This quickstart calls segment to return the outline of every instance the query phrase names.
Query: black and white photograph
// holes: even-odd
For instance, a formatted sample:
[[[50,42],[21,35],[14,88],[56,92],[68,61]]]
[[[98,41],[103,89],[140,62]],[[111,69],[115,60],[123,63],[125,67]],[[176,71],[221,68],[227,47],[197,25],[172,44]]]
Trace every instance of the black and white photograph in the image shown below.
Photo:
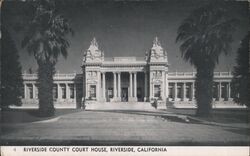
[[[137,152],[166,152],[164,146],[239,146],[250,147],[250,122],[249,110],[250,102],[249,37],[250,22],[248,1],[225,0],[79,0],[3,0],[1,4],[1,70],[0,141],[1,146],[137,146]],[[108,148],[109,151],[129,150],[131,148]],[[59,148],[51,148],[50,150],[62,150]],[[140,148],[142,145],[149,148]]]

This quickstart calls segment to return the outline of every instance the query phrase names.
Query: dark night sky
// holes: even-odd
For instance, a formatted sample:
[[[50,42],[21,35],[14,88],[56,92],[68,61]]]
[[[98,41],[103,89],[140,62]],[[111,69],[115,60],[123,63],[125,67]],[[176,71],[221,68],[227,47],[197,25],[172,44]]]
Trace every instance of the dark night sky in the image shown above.
[[[60,57],[56,68],[61,73],[81,72],[81,64],[83,53],[83,51],[87,49],[93,37],[96,37],[100,47],[100,49],[104,51],[105,57],[120,56],[133,56],[144,57],[145,52],[152,47],[153,37],[158,36],[164,49],[167,51],[170,66],[169,71],[192,71],[192,67],[182,59],[179,49],[179,45],[175,43],[178,27],[184,18],[188,16],[191,10],[201,4],[200,1],[187,1],[173,0],[171,1],[137,2],[127,2],[123,1],[111,2],[113,1],[105,2],[98,1],[92,2],[77,1],[77,3],[72,3],[63,8],[62,12],[70,22],[75,34],[73,37],[69,36],[70,45],[68,58],[66,60]],[[247,3],[238,2],[233,8],[232,15],[239,18],[238,28],[234,34],[234,40],[231,53],[227,56],[221,55],[220,62],[216,69],[218,71],[230,71],[235,64],[236,51],[240,43],[240,41],[246,34],[249,24],[247,8]],[[12,35],[16,42],[20,55],[20,59],[24,71],[31,67],[35,70],[37,68],[34,58],[28,55],[25,49],[20,48],[20,43],[23,37],[21,33],[17,33],[13,32]],[[6,7],[4,11],[9,12],[10,7]],[[12,15],[8,16],[11,20]],[[15,19],[13,13],[13,19]]]

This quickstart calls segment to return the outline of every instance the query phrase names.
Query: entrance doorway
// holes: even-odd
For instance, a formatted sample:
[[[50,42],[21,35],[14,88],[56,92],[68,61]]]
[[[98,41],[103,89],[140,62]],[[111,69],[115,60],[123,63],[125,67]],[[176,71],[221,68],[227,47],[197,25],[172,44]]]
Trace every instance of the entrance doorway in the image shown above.
[[[128,100],[128,88],[122,88],[121,101],[123,102],[127,102]]]
[[[107,102],[110,102],[110,99],[114,98],[113,97],[113,88],[108,88],[108,92],[106,93],[108,93],[107,98]]]
[[[137,97],[138,101],[142,102],[143,100],[142,92],[142,88],[140,87],[138,88],[137,89]]]

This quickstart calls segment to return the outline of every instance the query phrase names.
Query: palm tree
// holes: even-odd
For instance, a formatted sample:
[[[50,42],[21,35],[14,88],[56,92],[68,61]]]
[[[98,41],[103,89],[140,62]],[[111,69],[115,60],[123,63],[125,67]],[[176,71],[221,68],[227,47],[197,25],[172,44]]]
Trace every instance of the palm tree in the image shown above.
[[[230,49],[232,40],[232,33],[234,30],[235,19],[227,18],[227,12],[225,2],[217,2],[213,1],[212,3],[209,3],[194,10],[183,22],[179,27],[177,33],[176,42],[181,42],[180,49],[182,56],[184,60],[189,62],[196,68],[197,72],[195,82],[195,96],[197,103],[197,107],[196,116],[210,116],[212,108],[211,104],[212,102],[212,95],[213,82],[214,70],[216,65],[219,61],[219,57],[222,53],[227,54]]]
[[[71,29],[67,20],[61,15],[56,12],[55,5],[55,1],[47,0],[40,0],[34,3],[35,9],[34,16],[29,25],[27,31],[25,38],[23,39],[22,46],[27,48],[28,53],[34,56],[37,62],[38,66],[38,88],[39,108],[40,112],[46,116],[52,115],[54,114],[53,95],[52,91],[53,89],[53,76],[55,73],[55,65],[60,54],[65,58],[67,57],[67,51],[69,44],[66,38],[66,34],[72,33],[72,29]]]
[[[233,98],[235,102],[240,104],[242,105],[246,105],[249,109],[250,105],[250,73],[249,68],[250,70],[249,57],[249,47],[250,35],[250,31],[244,38],[242,41],[240,46],[237,52],[237,56],[236,60],[237,64],[234,68],[233,74],[232,85],[232,91],[234,94]]]
[[[10,33],[6,28],[6,27],[2,25],[1,28],[2,36],[1,40],[2,46],[1,59],[1,85],[0,89],[1,97],[0,96],[1,100],[0,108],[5,109],[9,107],[11,105],[21,106],[22,104],[21,100],[22,92],[23,81],[22,76],[22,69],[21,64],[19,61],[19,55],[14,41]]]

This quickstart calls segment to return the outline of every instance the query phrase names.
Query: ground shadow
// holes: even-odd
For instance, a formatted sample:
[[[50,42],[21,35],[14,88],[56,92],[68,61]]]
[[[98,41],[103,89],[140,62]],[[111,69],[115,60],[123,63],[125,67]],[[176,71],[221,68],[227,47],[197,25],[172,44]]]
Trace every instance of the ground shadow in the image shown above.
[[[229,131],[236,134],[245,135],[249,136],[250,134],[250,128],[224,128],[225,131]]]
[[[38,109],[10,109],[6,110],[2,110],[0,113],[1,119],[1,123],[9,124],[26,123],[41,121],[46,120],[52,119],[57,117],[65,115],[70,114],[76,113],[82,111],[81,109],[56,109],[55,114],[54,116],[48,117],[43,117],[39,115],[39,113]]]

